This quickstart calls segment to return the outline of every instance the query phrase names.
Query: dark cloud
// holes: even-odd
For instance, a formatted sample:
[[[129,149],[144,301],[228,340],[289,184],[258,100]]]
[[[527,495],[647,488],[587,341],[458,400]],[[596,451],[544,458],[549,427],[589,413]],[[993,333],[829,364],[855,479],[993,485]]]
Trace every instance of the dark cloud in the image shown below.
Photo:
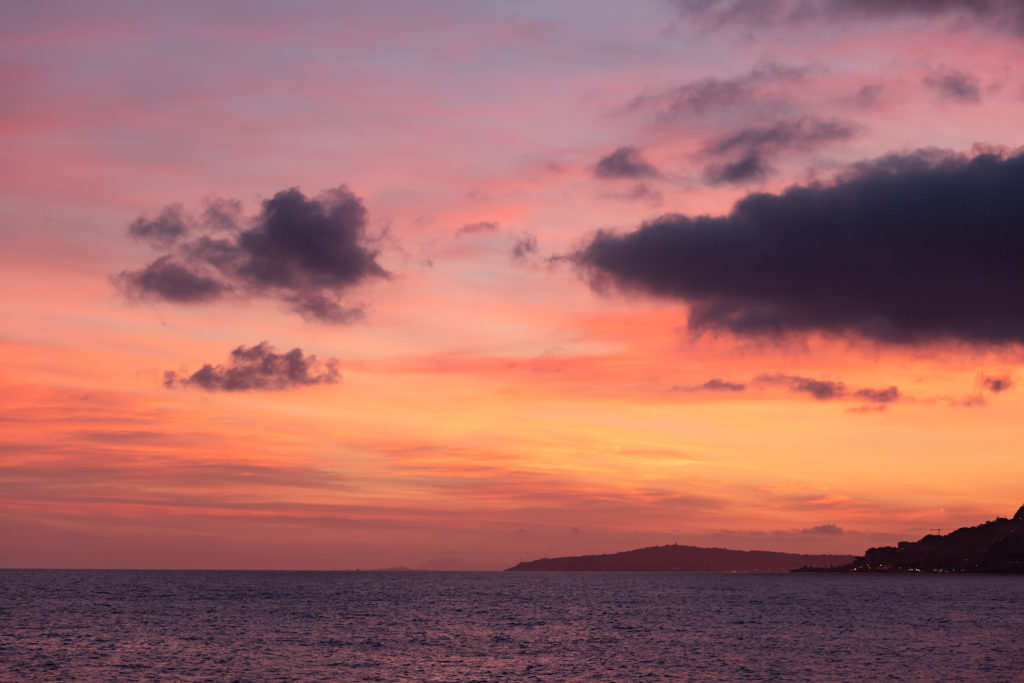
[[[463,225],[456,231],[455,236],[460,237],[464,235],[485,233],[496,232],[499,226],[498,222],[486,221],[480,221]]]
[[[707,78],[689,82],[657,94],[643,94],[634,98],[627,107],[628,111],[652,111],[657,121],[664,123],[676,121],[691,116],[748,103],[763,96],[762,90],[766,85],[777,82],[798,82],[806,76],[808,69],[768,63],[757,67],[747,74],[729,79]]]
[[[231,231],[237,229],[242,220],[242,206],[240,201],[233,199],[217,198],[208,201],[202,216],[203,225],[211,230]]]
[[[851,139],[860,129],[852,123],[835,119],[829,120],[806,116],[761,126],[749,126],[709,142],[705,146],[706,155],[732,157],[732,161],[711,163],[705,170],[705,180],[711,184],[740,183],[762,180],[773,172],[767,159],[786,151],[806,151],[834,142]]]
[[[931,169],[944,165],[954,165],[962,161],[962,157],[947,150],[932,148],[926,148],[903,153],[892,153],[873,159],[856,162],[840,173],[836,180],[840,183],[852,183],[856,181],[887,176],[909,175],[926,173]],[[998,151],[985,151],[984,153],[998,154]]]
[[[232,351],[227,363],[223,365],[206,364],[199,370],[187,377],[180,376],[174,371],[165,371],[164,386],[168,388],[179,387],[196,387],[208,391],[280,391],[306,386],[321,384],[333,384],[338,382],[337,360],[332,358],[323,363],[319,362],[315,356],[304,356],[300,348],[281,354],[275,353],[273,348],[265,341],[251,347],[240,346]]]
[[[774,22],[803,23],[827,20],[856,20],[889,19],[918,16],[928,18],[946,15],[971,19],[1024,33],[1024,8],[1019,0],[670,0],[683,17],[712,27],[733,24],[762,26]]]
[[[815,331],[904,344],[956,341],[985,345],[1024,342],[1024,208],[1024,154],[1005,158],[988,154],[974,157],[920,153],[866,163],[829,186],[792,187],[780,195],[752,194],[738,202],[730,214],[722,217],[665,215],[625,235],[599,230],[573,258],[589,277],[592,287],[603,292],[614,286],[624,291],[684,300],[689,306],[688,328],[694,333],[725,331],[737,334],[774,336]]]
[[[186,228],[180,209],[167,208],[157,221],[137,220],[129,230],[134,234],[145,235],[150,242],[171,250],[140,270],[120,272],[113,280],[130,296],[186,303],[212,301],[229,292],[241,297],[264,296],[282,300],[306,318],[323,322],[348,322],[361,316],[359,307],[341,305],[341,297],[354,287],[370,279],[390,276],[376,261],[377,253],[368,246],[365,232],[366,212],[360,200],[343,186],[312,200],[295,188],[283,191],[262,203],[261,212],[249,221],[243,221],[239,202],[221,199],[209,202],[202,217]],[[178,239],[191,231],[205,233],[185,242]],[[173,235],[174,239],[152,239],[157,235]]]
[[[512,252],[513,259],[517,261],[525,261],[531,256],[536,254],[538,250],[538,242],[536,236],[529,233],[524,233],[521,237],[517,239],[513,247]]]
[[[140,217],[131,223],[128,229],[128,234],[138,240],[146,242],[157,248],[167,248],[186,235],[188,230],[183,215],[183,207],[179,204],[166,206],[155,219]]]
[[[940,97],[967,103],[980,103],[980,90],[978,79],[972,75],[957,71],[945,71],[930,75],[923,79],[923,83],[935,91]]]
[[[885,389],[876,389],[866,388],[858,391],[853,395],[870,403],[881,404],[887,404],[896,402],[902,397],[897,386],[891,386]]]
[[[638,150],[632,147],[621,147],[599,160],[593,169],[596,177],[604,179],[639,179],[658,176],[658,170],[643,158]]]
[[[820,401],[851,398],[861,400],[874,405],[872,409],[884,409],[885,405],[898,401],[902,397],[897,386],[891,386],[885,389],[875,389],[871,388],[850,392],[843,381],[821,380],[799,376],[779,373],[765,373],[754,378],[752,383],[782,386],[793,392],[807,394]],[[677,392],[723,391],[738,392],[746,390],[747,384],[730,382],[716,378],[695,386],[675,386],[670,390]]]
[[[365,317],[365,313],[362,307],[358,306],[343,307],[336,299],[325,295],[318,291],[310,291],[308,292],[300,292],[292,296],[285,297],[284,301],[288,303],[292,309],[308,321],[332,324],[344,324],[358,321]]]
[[[980,20],[1019,21],[1024,14],[1024,8],[1018,0],[819,0],[818,4],[831,16],[857,18],[888,18],[914,15],[928,17],[951,14],[957,14],[973,17]]]
[[[804,534],[823,535],[841,535],[845,533],[844,529],[834,524],[829,523],[829,524],[818,525],[810,528],[801,529],[800,533]]]
[[[845,383],[837,381],[817,380],[804,377],[780,374],[765,374],[757,377],[754,381],[760,383],[784,385],[794,392],[809,394],[818,400],[827,400],[844,397],[847,392]]]
[[[735,392],[742,391],[746,388],[745,384],[729,382],[718,378],[714,378],[702,384],[699,388],[704,390],[721,391],[731,391]]]
[[[884,87],[880,85],[865,85],[858,90],[856,96],[856,101],[865,106],[873,106],[881,99]]]
[[[714,378],[699,385],[688,386],[678,385],[670,387],[670,391],[675,392],[691,392],[714,391],[739,392],[746,390],[746,385],[741,383],[735,383],[726,381],[719,378]]]
[[[137,298],[156,297],[172,302],[189,304],[205,302],[217,299],[232,289],[229,284],[182,265],[174,260],[173,256],[165,255],[140,270],[123,272],[113,279],[128,296]]]
[[[756,152],[751,152],[736,161],[723,164],[711,164],[705,170],[704,175],[705,181],[712,185],[729,184],[739,184],[764,180],[774,171],[761,155]]]
[[[957,407],[964,407],[969,408],[987,405],[987,401],[985,397],[979,394],[973,394],[957,399],[950,400],[950,405]]]
[[[727,154],[738,150],[745,153],[756,152],[778,151],[790,149],[802,150],[811,149],[826,143],[850,139],[858,133],[858,127],[850,122],[834,119],[828,120],[810,116],[781,121],[765,126],[751,126],[712,141],[706,145],[706,152],[713,154]]]
[[[600,196],[616,199],[634,201],[642,201],[653,206],[660,205],[663,200],[663,196],[661,192],[645,183],[641,182],[634,184],[629,190],[617,192],[603,192]]]
[[[999,393],[1011,389],[1013,386],[1012,378],[1008,375],[1002,376],[981,376],[980,381],[981,385],[987,390],[994,393]]]

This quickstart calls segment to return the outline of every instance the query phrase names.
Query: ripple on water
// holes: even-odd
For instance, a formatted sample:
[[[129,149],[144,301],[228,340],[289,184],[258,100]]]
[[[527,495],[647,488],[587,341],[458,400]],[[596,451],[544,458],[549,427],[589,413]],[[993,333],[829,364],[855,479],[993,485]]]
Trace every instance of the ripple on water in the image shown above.
[[[1024,576],[939,576],[439,573],[423,572],[158,572],[4,570],[0,576],[0,681],[102,680],[514,681],[806,680],[1022,680],[1024,617]]]

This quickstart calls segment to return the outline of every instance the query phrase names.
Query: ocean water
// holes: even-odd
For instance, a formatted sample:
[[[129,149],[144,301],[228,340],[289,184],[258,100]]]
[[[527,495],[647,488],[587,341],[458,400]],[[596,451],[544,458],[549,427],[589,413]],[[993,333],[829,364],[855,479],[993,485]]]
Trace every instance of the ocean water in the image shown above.
[[[786,575],[394,572],[253,572],[0,570],[0,681],[719,681],[723,680],[870,681],[1024,681],[1024,575]]]

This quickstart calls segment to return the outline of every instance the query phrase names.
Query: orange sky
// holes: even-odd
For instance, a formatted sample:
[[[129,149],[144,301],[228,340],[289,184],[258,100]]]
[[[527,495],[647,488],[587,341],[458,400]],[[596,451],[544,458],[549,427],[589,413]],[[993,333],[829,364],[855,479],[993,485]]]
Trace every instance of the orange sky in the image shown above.
[[[126,2],[11,9],[0,50],[7,102],[0,110],[0,422],[0,567],[499,568],[536,557],[613,551],[667,542],[800,552],[850,552],[1013,513],[1023,501],[1017,342],[888,344],[820,330],[777,338],[687,331],[688,302],[593,289],[571,258],[600,228],[625,233],[665,213],[723,215],[743,196],[814,182],[826,185],[856,162],[929,147],[974,156],[991,144],[1005,157],[1023,144],[1024,82],[1011,66],[1024,60],[1024,38],[983,18],[954,13],[843,19],[817,17],[802,25],[711,25],[668,1],[486,4],[392,2],[282,14],[271,5],[247,4],[243,14],[197,6],[144,11]],[[221,299],[193,304],[128,295],[116,276],[142,267],[162,253],[127,235],[130,224],[171,204],[196,217],[212,197],[237,198],[250,222],[274,194],[295,187],[311,198],[344,184],[367,211],[364,245],[390,277],[371,277],[339,290],[344,304],[363,308],[362,318],[337,325],[301,317],[275,287],[235,288]],[[165,371],[186,379],[205,364],[225,366],[233,349],[261,343],[337,362],[338,382],[222,392],[187,382],[164,386]],[[710,144],[750,127],[810,119],[844,124],[848,135],[762,148],[771,171],[741,184],[712,184]],[[709,79],[740,88],[742,97],[670,113],[665,99]],[[626,146],[657,171],[608,179],[594,172],[599,160]],[[844,383],[844,394],[824,401],[775,376]],[[856,397],[856,391],[898,387],[899,400],[887,404]],[[800,76],[764,76],[766,65],[787,66]],[[715,378],[744,389],[700,389]],[[968,94],[942,86],[952,73]],[[1010,380],[998,393],[984,378]]]

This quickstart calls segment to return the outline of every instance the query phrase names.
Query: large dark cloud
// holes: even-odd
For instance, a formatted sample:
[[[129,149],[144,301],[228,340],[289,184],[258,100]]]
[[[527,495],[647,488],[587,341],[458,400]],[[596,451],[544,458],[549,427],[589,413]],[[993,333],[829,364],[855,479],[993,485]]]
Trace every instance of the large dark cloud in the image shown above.
[[[826,20],[855,20],[888,19],[914,16],[928,18],[942,16],[961,17],[1024,33],[1024,5],[1018,0],[670,0],[683,17],[714,26],[734,23],[763,25],[768,22],[802,22]]]
[[[628,147],[621,147],[598,161],[594,168],[594,173],[598,178],[607,179],[640,179],[657,176],[658,170],[643,158],[638,149]]]
[[[689,304],[689,328],[693,333],[727,331],[742,335],[782,335],[815,331],[838,335],[852,335],[889,343],[913,344],[952,341],[980,344],[1024,343],[1024,154],[1005,158],[989,153],[972,158],[924,152],[863,163],[830,186],[792,187],[781,195],[751,194],[736,204],[731,214],[722,217],[666,215],[624,235],[600,230],[573,256],[598,291],[614,286],[626,291],[676,299]]]
[[[688,117],[748,103],[764,96],[763,88],[773,83],[801,81],[806,75],[809,69],[791,67],[778,64],[768,63],[756,67],[747,74],[731,78],[706,78],[693,81],[656,93],[645,93],[634,98],[626,108],[630,111],[652,111],[657,121],[664,123],[676,121]]]
[[[712,156],[723,156],[732,160],[712,163],[705,170],[705,178],[710,184],[732,183],[737,184],[765,178],[773,171],[768,160],[786,151],[806,151],[834,142],[847,140],[855,136],[860,130],[855,124],[837,119],[822,119],[812,115],[780,121],[765,125],[748,126],[708,142],[705,146],[705,153]]]
[[[304,386],[338,383],[337,360],[332,358],[321,364],[314,355],[305,356],[299,347],[280,355],[265,341],[251,347],[239,346],[231,352],[227,363],[215,365],[205,364],[202,368],[188,376],[180,376],[174,371],[165,371],[164,386],[169,387],[194,387],[209,391],[281,391]]]
[[[346,322],[362,316],[359,306],[343,305],[341,299],[350,289],[370,279],[388,277],[388,273],[377,263],[377,253],[366,243],[366,212],[360,200],[343,186],[311,199],[295,188],[286,190],[263,202],[259,215],[244,221],[239,203],[232,200],[217,200],[208,204],[200,219],[187,220],[178,206],[165,209],[156,220],[138,219],[128,231],[167,252],[142,269],[122,271],[114,280],[129,296],[187,303],[211,301],[229,293],[242,297],[263,296],[279,299],[308,319],[326,322]]]

